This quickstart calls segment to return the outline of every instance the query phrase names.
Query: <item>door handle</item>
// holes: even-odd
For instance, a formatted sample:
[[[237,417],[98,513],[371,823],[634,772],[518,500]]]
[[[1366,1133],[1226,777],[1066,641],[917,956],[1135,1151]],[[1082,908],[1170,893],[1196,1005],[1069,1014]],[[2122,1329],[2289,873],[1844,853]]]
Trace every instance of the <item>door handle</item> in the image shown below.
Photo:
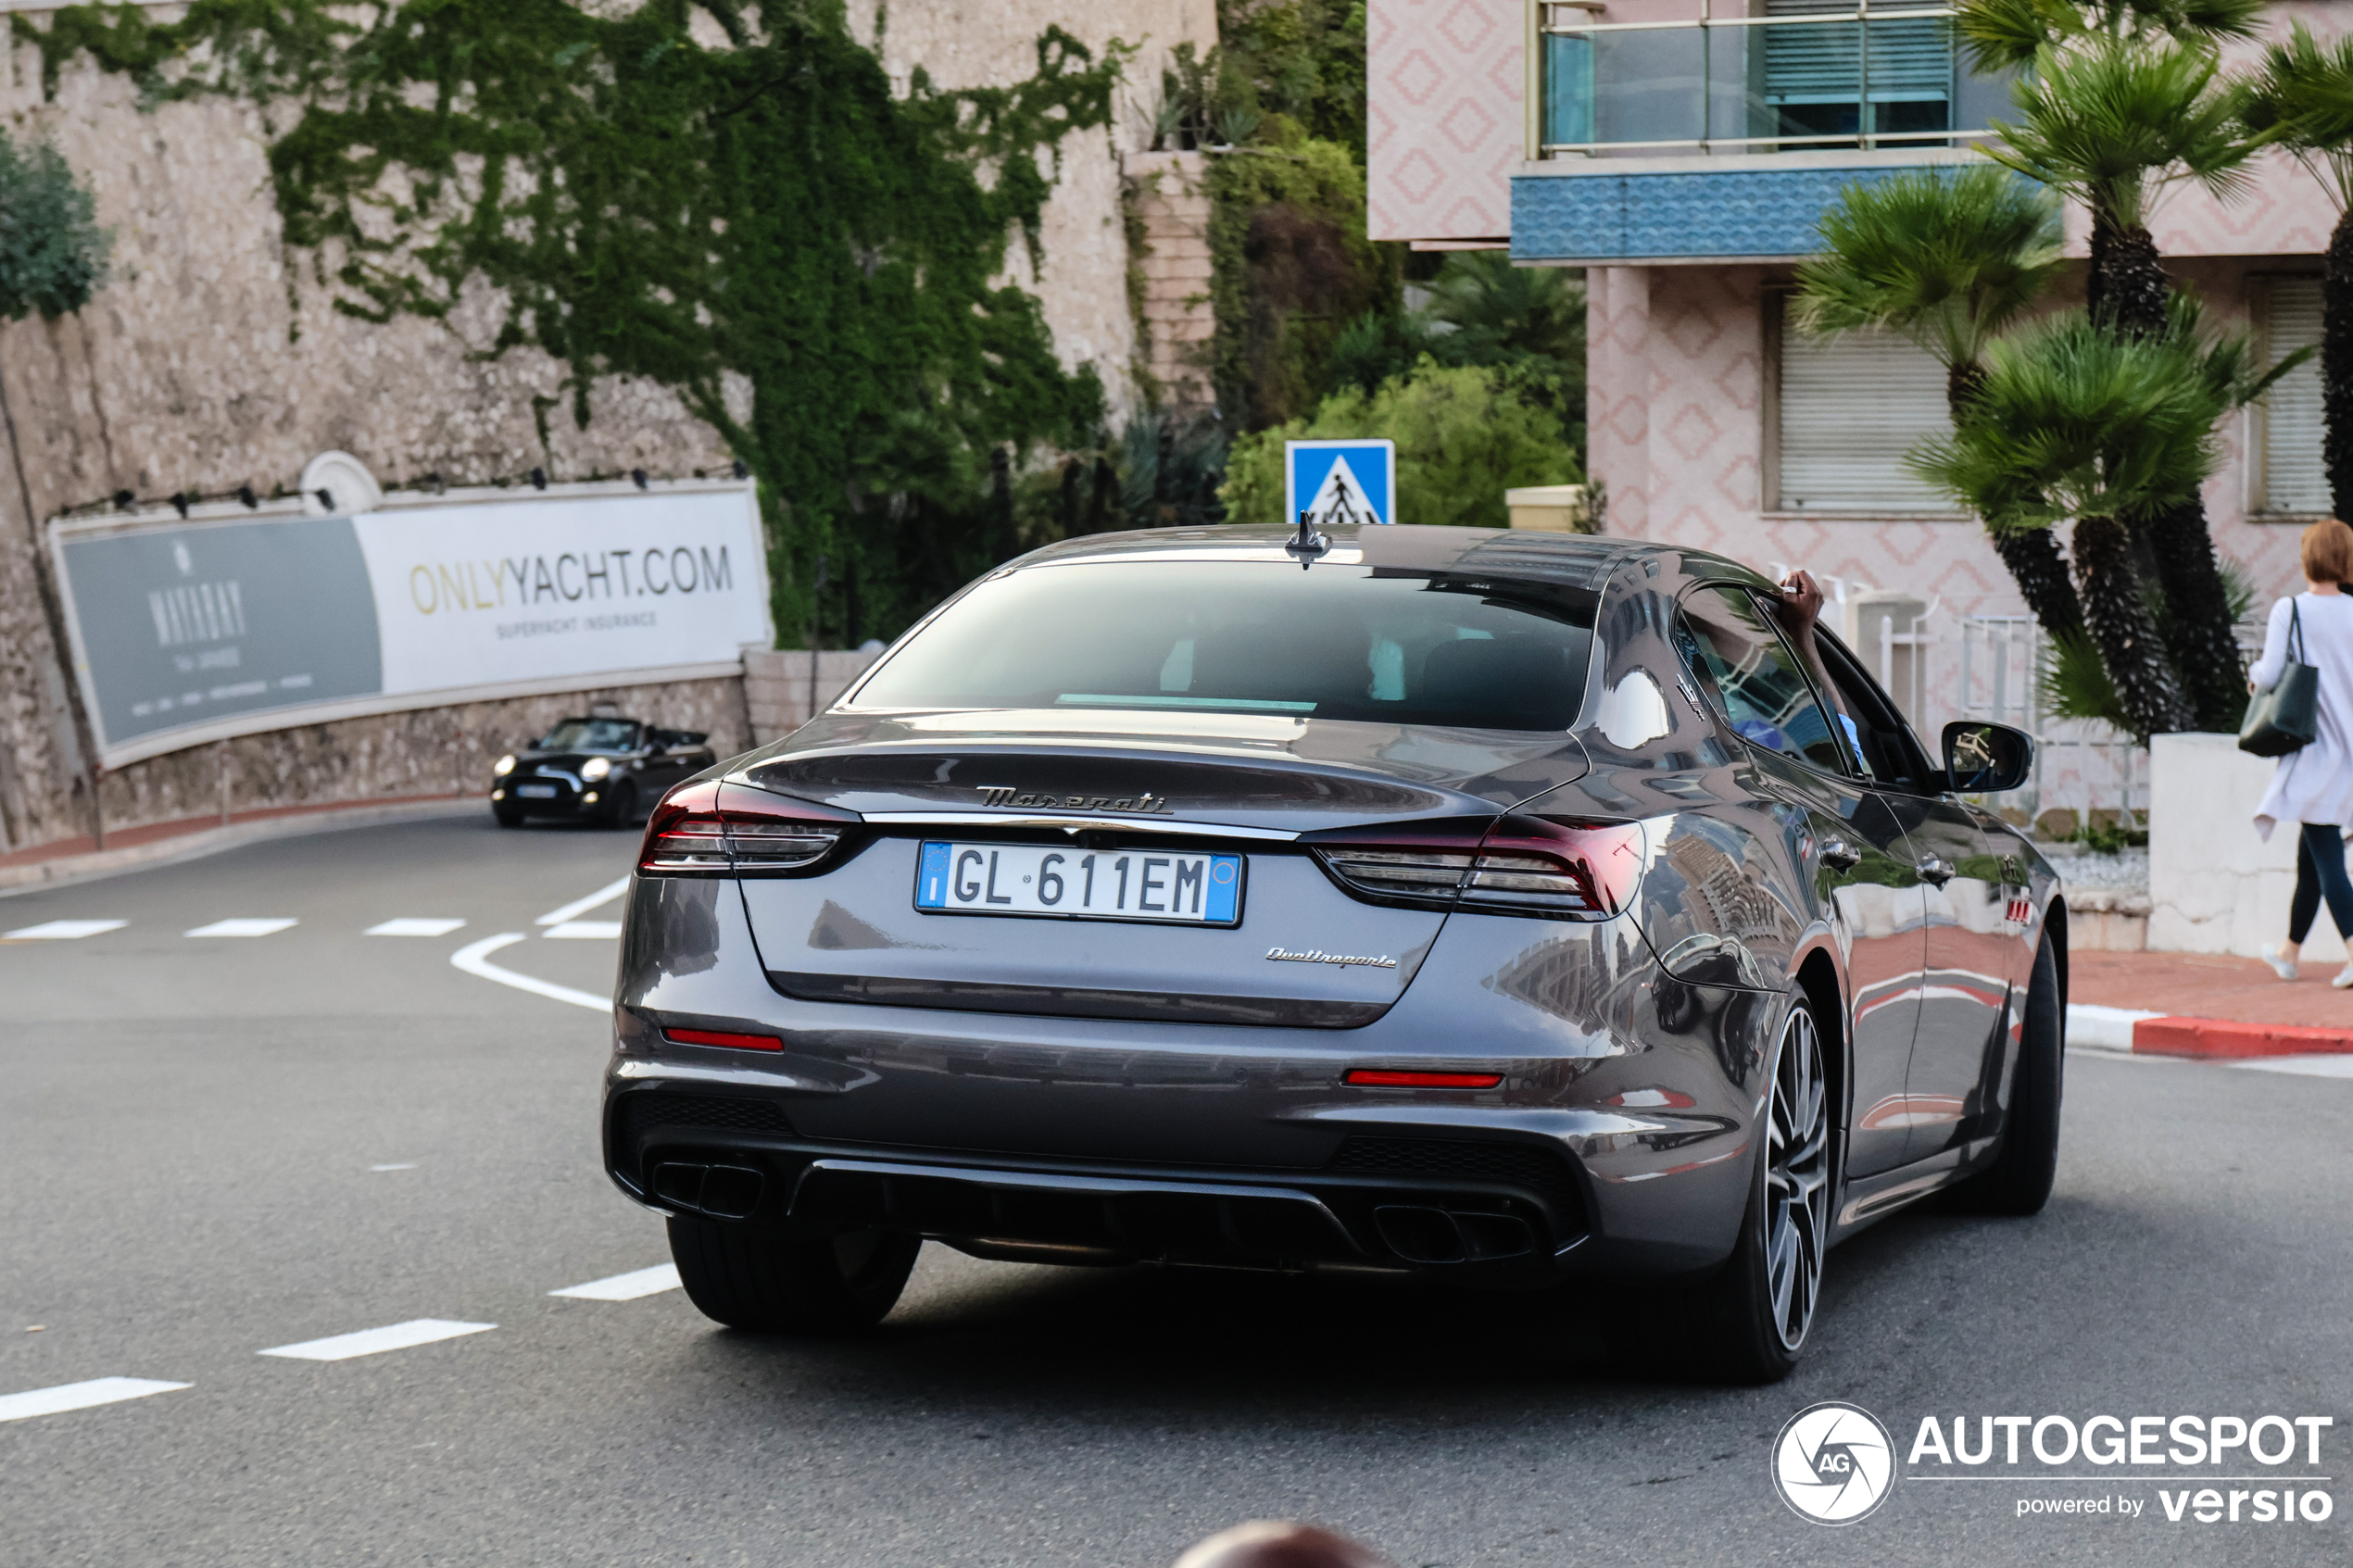
[[[1849,871],[1859,863],[1860,854],[1843,839],[1831,839],[1823,842],[1819,849],[1819,857],[1823,863],[1837,871]]]
[[[1917,872],[1924,881],[1941,887],[1950,881],[1957,873],[1957,869],[1952,862],[1932,857],[1919,859],[1916,867]]]

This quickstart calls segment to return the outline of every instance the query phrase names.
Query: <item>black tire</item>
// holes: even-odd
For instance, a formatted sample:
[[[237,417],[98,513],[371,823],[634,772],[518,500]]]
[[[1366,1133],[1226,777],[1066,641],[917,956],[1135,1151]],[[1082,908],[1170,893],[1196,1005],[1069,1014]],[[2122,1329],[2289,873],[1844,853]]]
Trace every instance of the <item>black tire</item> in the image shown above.
[[[497,826],[503,829],[520,828],[525,821],[523,812],[514,808],[499,805],[493,808],[494,819]]]
[[[636,818],[637,796],[635,782],[625,781],[614,788],[600,822],[601,825],[608,828],[624,828],[634,825]]]
[[[1803,1355],[1818,1299],[1841,1139],[1836,1135],[1819,1032],[1803,996],[1793,997],[1776,1047],[1771,1088],[1748,1201],[1731,1259],[1689,1302],[1693,1345],[1724,1380],[1751,1386],[1779,1382],[1793,1369]],[[1785,1116],[1785,1102],[1795,1102],[1796,1111]]]
[[[2056,957],[2047,931],[2037,948],[2021,1024],[2020,1050],[1999,1151],[1990,1168],[1952,1188],[1949,1206],[1960,1211],[2009,1216],[2031,1216],[2045,1208],[2054,1185],[2059,1138],[2064,1070],[2064,1007],[2059,992]]]
[[[819,1239],[790,1238],[744,1226],[675,1217],[667,1221],[671,1247],[686,1295],[706,1316],[729,1326],[754,1332],[824,1335],[852,1332],[872,1326],[887,1313],[902,1291],[921,1246],[921,1237],[870,1230]]]

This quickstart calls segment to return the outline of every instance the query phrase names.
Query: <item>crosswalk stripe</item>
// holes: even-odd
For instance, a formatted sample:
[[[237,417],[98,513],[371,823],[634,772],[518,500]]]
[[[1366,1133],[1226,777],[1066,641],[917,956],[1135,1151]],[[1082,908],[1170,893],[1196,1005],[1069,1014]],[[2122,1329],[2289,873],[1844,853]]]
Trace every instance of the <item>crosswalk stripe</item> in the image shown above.
[[[378,1328],[259,1350],[258,1354],[293,1359],[331,1361],[419,1346],[490,1330],[497,1324],[430,1319],[420,1319]]]
[[[86,919],[81,920],[62,919],[6,932],[4,940],[66,940],[80,939],[125,927],[129,922],[120,920]]]
[[[83,1409],[190,1387],[190,1384],[113,1376],[0,1397],[0,1423]]]
[[[662,1264],[548,1292],[553,1297],[606,1301],[631,1300],[681,1287],[682,1281],[674,1264]]]
[[[294,918],[229,918],[186,931],[182,935],[199,938],[239,938],[266,936],[293,927],[299,922]]]
[[[438,937],[458,930],[467,923],[464,919],[417,917],[403,917],[385,921],[367,929],[363,934],[373,936],[415,937]]]

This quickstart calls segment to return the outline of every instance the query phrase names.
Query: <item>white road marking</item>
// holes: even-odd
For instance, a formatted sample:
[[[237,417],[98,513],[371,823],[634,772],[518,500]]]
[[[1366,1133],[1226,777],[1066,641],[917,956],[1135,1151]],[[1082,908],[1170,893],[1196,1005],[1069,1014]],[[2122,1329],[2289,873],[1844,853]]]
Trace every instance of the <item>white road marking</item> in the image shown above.
[[[2235,1060],[2227,1064],[2241,1069],[2309,1076],[2353,1079],[2353,1055],[2319,1053],[2315,1054]]]
[[[182,933],[186,937],[258,937],[269,935],[293,927],[298,923],[295,918],[233,918],[223,920]]]
[[[371,1165],[370,1169],[371,1173],[385,1173],[413,1170],[419,1168],[415,1162],[396,1162]]]
[[[67,940],[79,939],[125,927],[128,922],[122,920],[79,920],[63,919],[6,932],[5,940]]]
[[[496,1324],[430,1319],[419,1319],[384,1327],[260,1350],[257,1354],[293,1359],[331,1361],[409,1348],[495,1329]]]
[[[622,933],[622,922],[568,921],[547,930],[542,934],[547,939],[581,939],[602,940],[617,939]]]
[[[605,1301],[631,1300],[681,1287],[681,1278],[674,1264],[663,1264],[549,1292],[552,1297]]]
[[[521,990],[610,1014],[612,1007],[611,999],[518,973],[489,963],[486,955],[527,939],[524,933],[506,933],[484,938],[458,950],[451,957],[452,965],[466,972]]]
[[[115,1376],[97,1379],[0,1397],[0,1422],[8,1422],[82,1409],[190,1387],[189,1384]]]
[[[458,930],[467,923],[464,919],[404,917],[388,920],[368,929],[364,934],[372,936],[438,937]]]
[[[543,926],[561,925],[618,897],[627,891],[631,879],[624,876],[587,896],[538,917],[535,923]]]

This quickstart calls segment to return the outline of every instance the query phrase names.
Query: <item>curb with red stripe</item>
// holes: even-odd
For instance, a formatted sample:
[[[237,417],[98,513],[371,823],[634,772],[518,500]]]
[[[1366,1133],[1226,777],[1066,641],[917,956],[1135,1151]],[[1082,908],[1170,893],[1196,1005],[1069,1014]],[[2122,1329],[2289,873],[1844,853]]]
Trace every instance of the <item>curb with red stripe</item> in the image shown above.
[[[2137,1054],[2209,1060],[2231,1060],[2316,1054],[2353,1054],[2353,1030],[2168,1015],[2083,1004],[2070,1004],[2068,1010],[2070,1043]]]

